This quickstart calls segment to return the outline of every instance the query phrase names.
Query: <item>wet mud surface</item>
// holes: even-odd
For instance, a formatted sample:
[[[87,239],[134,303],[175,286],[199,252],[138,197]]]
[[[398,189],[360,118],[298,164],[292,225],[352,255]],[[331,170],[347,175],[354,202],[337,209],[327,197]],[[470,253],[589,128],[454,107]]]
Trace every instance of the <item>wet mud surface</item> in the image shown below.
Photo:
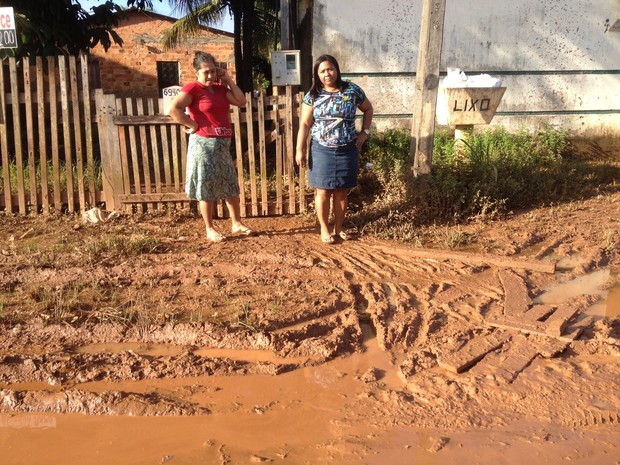
[[[520,462],[617,464],[620,456],[620,302],[614,297],[617,288],[620,196],[607,195],[585,201],[531,211],[495,223],[477,224],[429,233],[425,249],[366,237],[330,246],[321,243],[312,217],[250,219],[247,224],[262,233],[256,237],[232,237],[218,245],[205,242],[199,219],[187,214],[119,218],[109,223],[88,226],[73,219],[1,218],[0,287],[3,291],[0,330],[0,444],[9,463],[191,463],[375,464],[384,463],[515,463]],[[104,238],[130,238],[138,236],[154,241],[152,250],[134,255],[101,245]],[[465,250],[450,250],[440,241],[455,232],[476,237]]]

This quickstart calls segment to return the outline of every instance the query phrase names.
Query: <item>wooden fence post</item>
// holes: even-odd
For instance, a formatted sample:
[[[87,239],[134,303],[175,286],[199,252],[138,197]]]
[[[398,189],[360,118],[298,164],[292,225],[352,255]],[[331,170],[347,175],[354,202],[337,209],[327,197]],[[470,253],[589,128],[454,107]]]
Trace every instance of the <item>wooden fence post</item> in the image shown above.
[[[258,97],[257,104],[258,130],[259,135],[258,139],[259,149],[259,157],[261,180],[261,215],[268,215],[269,211],[268,207],[267,164],[265,132],[265,118],[264,109],[265,103],[264,98],[264,94],[261,92]]]
[[[299,166],[299,191],[300,199],[299,203],[300,207],[300,212],[304,212],[307,208],[306,201],[306,182],[307,174],[306,170],[303,166]],[[299,119],[301,112],[301,105],[303,101],[304,92],[299,92],[296,97],[295,102],[295,108],[296,110],[295,117]],[[310,154],[311,137],[309,136],[307,139],[307,144],[306,153]]]
[[[25,186],[23,157],[22,130],[20,112],[19,95],[17,79],[17,67],[15,57],[9,57],[9,67],[11,79],[10,80],[12,112],[13,116],[13,127],[15,150],[15,164],[17,173],[17,189],[19,212],[21,214],[26,214]]]
[[[80,56],[80,65],[82,76],[82,96],[84,108],[84,120],[86,144],[86,154],[87,170],[89,171],[88,188],[90,205],[94,206],[96,202],[95,173],[95,167],[93,145],[92,123],[91,106],[89,81],[88,66],[88,56],[83,53]]]
[[[295,160],[293,133],[293,110],[294,100],[291,86],[286,86],[286,105],[285,132],[286,154],[286,162],[288,179],[289,193],[289,214],[296,214],[295,177],[294,158]]]
[[[69,92],[69,78],[67,72],[67,58],[62,55],[58,57],[58,66],[60,79],[61,112],[62,116],[64,149],[66,175],[66,183],[68,211],[72,214],[75,210],[74,193],[74,180],[72,175],[73,171],[73,148],[72,144],[70,114],[69,103],[70,99]]]
[[[241,135],[241,130],[240,111],[238,106],[232,106],[232,123],[234,128],[235,140],[236,163],[238,180],[240,192],[240,209],[242,218],[247,216],[245,189],[244,180],[243,153]]]
[[[37,84],[36,83],[37,93],[37,111],[39,130],[39,143],[41,183],[42,209],[43,215],[48,215],[50,206],[49,201],[48,168],[47,146],[46,131],[40,128],[45,128],[46,112],[45,99],[40,97],[45,95],[44,84],[43,60],[41,56],[36,56],[36,62]]]
[[[62,200],[60,182],[60,158],[59,149],[60,145],[57,125],[53,125],[51,132],[52,166],[53,188],[53,205],[57,212],[61,211],[62,207]],[[58,121],[58,98],[56,75],[56,66],[54,57],[48,57],[48,83],[50,107],[50,121]]]
[[[32,100],[32,87],[30,67],[27,59],[22,63],[24,83],[24,95],[26,123],[26,132],[27,148],[29,181],[30,207],[35,213],[38,213],[37,176],[36,173],[35,147],[34,136],[35,132],[34,127]]]
[[[101,89],[95,90],[98,129],[101,153],[103,191],[107,210],[114,210],[121,207],[119,196],[124,194],[123,175],[120,146],[118,138],[118,132],[114,123],[113,119],[117,112],[115,95],[104,95]]]
[[[439,80],[439,72],[443,35],[446,0],[424,0],[423,4],[416,78],[415,100],[411,134],[410,157],[413,175],[428,174],[431,170],[436,108]]]
[[[258,199],[256,177],[256,163],[254,139],[253,118],[253,108],[252,93],[246,93],[246,118],[247,130],[248,152],[249,169],[250,179],[251,207],[252,216],[258,216]]]
[[[74,129],[73,134],[75,145],[74,149],[77,174],[77,183],[78,199],[81,211],[86,211],[86,200],[84,178],[84,160],[85,156],[83,149],[82,132],[81,127],[83,126],[83,122],[80,117],[80,103],[78,87],[77,66],[76,57],[72,55],[69,59],[69,77],[72,107],[73,125]]]
[[[2,154],[2,165],[4,168],[5,172],[8,172],[9,163],[8,146],[8,140],[7,135],[8,129],[6,123],[6,104],[7,104],[4,90],[0,94],[0,150]],[[5,212],[9,214],[13,213],[11,185],[10,176],[5,175],[3,178],[3,183],[5,207]],[[0,66],[0,89],[5,89],[4,66]]]

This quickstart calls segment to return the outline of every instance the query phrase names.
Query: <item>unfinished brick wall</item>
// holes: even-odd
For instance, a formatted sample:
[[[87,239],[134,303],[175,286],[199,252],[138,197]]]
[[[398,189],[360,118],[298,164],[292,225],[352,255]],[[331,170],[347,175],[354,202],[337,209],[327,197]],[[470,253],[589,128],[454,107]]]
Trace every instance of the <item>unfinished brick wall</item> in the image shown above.
[[[113,44],[106,53],[101,45],[92,50],[90,60],[99,71],[99,84],[105,93],[112,93],[119,97],[162,97],[158,88],[157,61],[179,62],[180,74],[180,86],[195,79],[192,63],[195,51],[200,50],[212,54],[218,62],[226,63],[230,73],[234,76],[234,39],[232,33],[206,28],[187,43],[172,50],[164,51],[161,42],[163,31],[172,25],[176,19],[154,13],[135,10],[127,10],[116,31],[124,42],[122,47]]]

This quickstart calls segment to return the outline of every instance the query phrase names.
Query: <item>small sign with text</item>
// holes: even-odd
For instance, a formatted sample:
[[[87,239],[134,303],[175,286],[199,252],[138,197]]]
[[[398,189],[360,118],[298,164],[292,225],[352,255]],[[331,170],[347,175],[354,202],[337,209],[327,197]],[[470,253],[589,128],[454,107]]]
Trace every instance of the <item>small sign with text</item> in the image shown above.
[[[13,7],[0,7],[0,49],[5,48],[17,48],[17,37],[15,24]]]

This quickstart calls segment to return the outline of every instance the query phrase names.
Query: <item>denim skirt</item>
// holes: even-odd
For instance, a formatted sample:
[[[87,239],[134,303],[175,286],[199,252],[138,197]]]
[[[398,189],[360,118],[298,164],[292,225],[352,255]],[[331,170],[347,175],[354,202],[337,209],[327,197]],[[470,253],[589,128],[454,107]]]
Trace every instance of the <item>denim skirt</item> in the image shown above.
[[[206,138],[192,133],[189,138],[186,169],[185,192],[190,199],[202,200],[206,201],[223,199],[240,194],[237,175],[230,151],[230,139],[222,138]]]
[[[352,188],[357,186],[357,181],[359,165],[359,153],[354,141],[344,146],[334,147],[328,147],[321,145],[318,142],[312,141],[310,156],[308,162],[308,184],[313,187],[327,190]]]

